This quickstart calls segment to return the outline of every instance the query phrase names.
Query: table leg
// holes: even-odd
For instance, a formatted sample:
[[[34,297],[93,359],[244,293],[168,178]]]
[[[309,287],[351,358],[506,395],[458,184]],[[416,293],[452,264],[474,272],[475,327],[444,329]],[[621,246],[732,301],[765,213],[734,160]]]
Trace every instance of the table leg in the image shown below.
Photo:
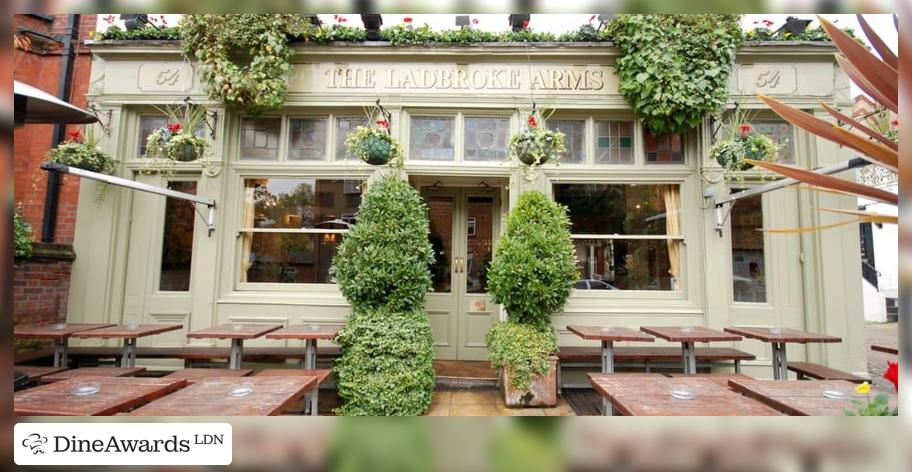
[[[242,360],[243,340],[241,339],[232,339],[231,344],[229,356],[229,369],[235,370],[240,369]]]
[[[602,373],[609,374],[614,372],[613,349],[613,341],[607,340],[602,340]],[[603,416],[612,416],[612,407],[610,403],[607,399],[603,398],[602,406],[603,408]]]
[[[684,374],[697,374],[695,348],[693,342],[682,342],[682,348],[684,360]]]
[[[67,367],[67,340],[55,339],[54,342],[54,367]]]
[[[136,338],[125,338],[122,353],[121,367],[127,368],[131,367],[135,367],[136,351]]]
[[[305,369],[312,370],[316,368],[316,339],[305,339],[305,352],[304,367]],[[316,385],[313,390],[309,393],[307,395],[305,403],[305,414],[316,416],[318,412],[318,393],[319,385]]]

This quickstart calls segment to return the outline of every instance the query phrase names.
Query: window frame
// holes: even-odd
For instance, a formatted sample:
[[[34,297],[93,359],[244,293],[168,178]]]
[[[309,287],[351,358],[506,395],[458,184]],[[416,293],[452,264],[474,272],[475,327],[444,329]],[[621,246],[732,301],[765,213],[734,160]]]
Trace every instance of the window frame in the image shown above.
[[[509,139],[517,130],[516,114],[512,112],[507,112],[498,109],[494,110],[472,109],[465,111],[453,109],[433,109],[416,108],[403,111],[400,120],[404,123],[402,137],[402,141],[406,156],[406,162],[424,166],[431,165],[451,165],[460,164],[464,166],[501,167],[510,162],[509,149]],[[508,120],[508,129],[506,158],[500,161],[488,160],[465,160],[465,137],[466,129],[465,118],[499,118]],[[412,118],[430,117],[449,118],[454,119],[453,130],[453,160],[414,159],[411,154],[411,148]]]

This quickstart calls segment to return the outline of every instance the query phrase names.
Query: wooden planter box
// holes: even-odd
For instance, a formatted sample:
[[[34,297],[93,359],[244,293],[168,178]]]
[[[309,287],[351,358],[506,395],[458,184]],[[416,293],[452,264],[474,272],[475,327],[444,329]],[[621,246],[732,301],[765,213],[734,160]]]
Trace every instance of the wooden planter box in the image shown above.
[[[506,368],[502,370],[502,381],[505,403],[507,407],[552,407],[557,405],[557,365],[558,359],[555,355],[548,358],[549,366],[549,370],[547,374],[533,377],[531,383],[529,390],[518,390],[510,387],[510,371]]]

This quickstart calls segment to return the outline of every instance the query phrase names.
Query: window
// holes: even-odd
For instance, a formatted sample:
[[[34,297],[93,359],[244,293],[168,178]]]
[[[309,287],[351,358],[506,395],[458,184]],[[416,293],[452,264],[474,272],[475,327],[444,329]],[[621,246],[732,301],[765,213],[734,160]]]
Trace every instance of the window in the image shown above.
[[[349,155],[346,149],[345,140],[348,134],[360,126],[367,126],[367,117],[341,117],[336,119],[335,148],[335,160],[339,161],[350,160],[358,160],[353,156]]]
[[[671,291],[680,289],[680,255],[682,238],[679,218],[680,196],[679,185],[639,184],[555,184],[553,188],[555,201],[568,207],[581,277],[576,284],[577,290],[632,290]]]
[[[655,136],[645,127],[643,129],[644,135],[646,159],[646,163],[665,164],[675,164],[684,163],[683,136],[679,134],[670,134]]]
[[[472,161],[502,161],[506,159],[509,128],[509,118],[495,118],[465,117],[465,160]]]
[[[194,226],[196,217],[194,204],[188,201],[172,198],[167,198],[165,208],[163,238],[161,257],[159,284],[159,291],[189,291],[194,233]],[[168,189],[196,195],[197,183],[189,181],[173,181],[168,183]]]
[[[410,122],[410,135],[409,158],[419,160],[437,160],[450,161],[454,159],[454,117],[431,117],[413,116]]]
[[[327,144],[327,118],[310,118],[308,119],[294,119],[290,120],[289,146],[288,158],[291,160],[323,160],[326,158]]]
[[[634,164],[633,141],[633,123],[626,121],[596,121],[596,163],[603,164]]]
[[[735,302],[766,303],[764,233],[758,230],[763,227],[763,213],[762,196],[757,195],[739,200],[734,203],[730,213],[731,229],[733,292]]]
[[[361,200],[362,180],[298,178],[275,178],[271,179],[248,179],[244,181],[245,194],[242,225],[241,272],[240,281],[250,283],[330,283],[329,270],[336,249],[344,234],[356,222],[356,212]]]
[[[754,130],[769,137],[782,146],[779,151],[779,161],[783,163],[794,163],[794,144],[792,138],[792,127],[788,122],[771,120],[755,120],[750,123]]]
[[[259,119],[247,118],[242,119],[241,134],[241,150],[240,159],[278,160],[279,144],[279,139],[281,131],[282,118],[261,118]]]
[[[585,143],[584,141],[586,120],[548,120],[547,123],[548,128],[555,131],[561,131],[565,136],[565,143],[566,151],[561,157],[560,163],[581,163],[585,162]]]
[[[147,147],[146,147],[148,136],[158,129],[167,126],[168,122],[167,118],[163,116],[140,116],[140,129],[139,156],[142,157],[145,155]]]

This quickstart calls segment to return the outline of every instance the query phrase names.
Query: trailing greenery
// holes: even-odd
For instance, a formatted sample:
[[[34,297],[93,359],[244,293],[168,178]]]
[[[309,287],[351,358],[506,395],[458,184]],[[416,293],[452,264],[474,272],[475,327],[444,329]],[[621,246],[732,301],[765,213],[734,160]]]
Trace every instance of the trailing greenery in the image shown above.
[[[420,415],[426,412],[432,401],[435,382],[433,363],[435,352],[431,329],[426,313],[421,309],[396,311],[385,306],[377,308],[360,308],[355,304],[352,314],[336,339],[342,350],[342,355],[335,363],[338,393],[345,403],[337,412],[344,415],[373,416],[409,416]]]
[[[531,167],[535,167],[551,160],[557,161],[565,151],[565,136],[561,131],[548,129],[540,126],[537,117],[531,114],[527,119],[527,125],[510,137],[509,144],[510,156]]]
[[[570,233],[570,223],[565,207],[549,199],[539,191],[529,191],[522,194],[506,218],[506,229],[498,244],[495,257],[488,272],[488,289],[496,303],[503,305],[510,321],[525,323],[541,327],[550,326],[550,316],[563,308],[574,284],[578,277],[575,252]]]
[[[548,357],[558,351],[557,340],[552,328],[508,321],[496,324],[487,332],[486,340],[489,350],[489,358],[493,367],[498,369],[503,368],[510,371],[510,387],[520,390],[525,390],[530,387],[533,376],[548,374],[549,368]]]
[[[325,44],[338,41],[343,42],[361,42],[367,39],[366,31],[364,28],[347,26],[339,24],[334,24],[330,26],[322,26],[312,29],[309,35],[299,38],[305,40],[310,40],[318,44]]]
[[[392,162],[396,166],[402,166],[403,153],[402,146],[389,132],[388,128],[389,124],[384,120],[378,121],[386,125],[368,126],[359,126],[345,137],[345,143],[347,152],[368,164],[375,165],[382,165]]]
[[[357,223],[345,236],[334,258],[331,272],[343,294],[352,306],[352,314],[337,339],[342,349],[342,355],[335,364],[339,393],[344,402],[338,413],[349,415],[418,415],[426,412],[432,399],[435,380],[433,361],[435,351],[429,322],[424,311],[425,295],[431,288],[430,265],[435,258],[428,238],[429,230],[426,205],[417,190],[394,174],[389,174],[371,184],[359,207]]]
[[[27,259],[31,257],[35,240],[30,226],[21,216],[18,212],[14,212],[13,237],[14,257],[17,259]]]
[[[737,51],[744,38],[737,15],[637,15],[620,15],[608,25],[608,33],[622,52],[615,65],[621,80],[619,90],[646,126],[656,135],[685,132],[698,126],[705,116],[718,110],[727,102],[729,79]]]
[[[767,136],[750,129],[748,131],[718,142],[711,148],[710,157],[715,160],[725,169],[727,174],[738,173],[754,166],[744,161],[748,159],[770,162],[776,162],[778,158],[779,145]]]
[[[291,72],[290,60],[294,52],[289,43],[290,37],[306,37],[310,27],[309,21],[301,15],[287,14],[188,14],[181,19],[181,32],[182,46],[186,55],[199,61],[203,79],[208,83],[210,96],[242,108],[254,116],[280,108],[284,102],[287,92],[286,78]],[[245,51],[251,56],[249,61],[239,65],[232,56],[238,51]]]
[[[73,131],[68,134],[68,139],[49,151],[47,157],[48,162],[70,166],[93,172],[111,175],[116,171],[117,161],[109,154],[98,148],[91,133],[85,140],[79,131]]]
[[[166,126],[154,130],[147,138],[145,158],[164,159],[172,162],[188,162],[196,160],[204,156],[209,147],[208,142],[196,133],[201,130],[207,111],[205,107],[195,106],[188,102],[180,105],[161,108],[155,107],[169,119]]]
[[[179,40],[181,37],[181,28],[177,26],[171,27],[157,27],[150,24],[146,24],[139,28],[132,30],[127,30],[123,29],[118,26],[110,26],[104,31],[94,32],[92,37],[96,40]]]

